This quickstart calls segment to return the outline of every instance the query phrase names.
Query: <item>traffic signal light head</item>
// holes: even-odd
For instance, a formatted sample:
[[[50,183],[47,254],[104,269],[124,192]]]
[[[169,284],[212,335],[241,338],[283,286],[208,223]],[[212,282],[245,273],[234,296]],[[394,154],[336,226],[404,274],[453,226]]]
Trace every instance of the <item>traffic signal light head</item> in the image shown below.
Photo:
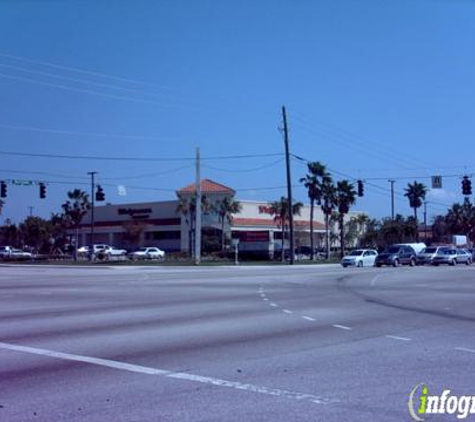
[[[0,183],[0,197],[2,198],[6,198],[7,196],[7,186],[6,182],[2,181]]]
[[[97,190],[95,196],[96,201],[104,201],[105,199],[105,194],[103,188],[99,185],[97,185]]]
[[[46,187],[45,183],[42,183],[42,181],[39,185],[39,195],[41,199],[47,198],[46,197]]]
[[[463,195],[467,195],[467,196],[472,194],[472,190],[471,181],[469,177],[468,176],[464,176],[462,179],[462,191]]]
[[[358,180],[357,183],[357,193],[358,197],[363,197],[364,195],[364,185],[362,180]]]

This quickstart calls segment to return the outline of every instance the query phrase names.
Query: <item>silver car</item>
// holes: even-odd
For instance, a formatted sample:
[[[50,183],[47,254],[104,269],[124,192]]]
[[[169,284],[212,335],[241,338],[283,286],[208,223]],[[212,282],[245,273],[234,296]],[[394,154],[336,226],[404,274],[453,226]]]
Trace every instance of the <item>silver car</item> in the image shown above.
[[[447,246],[434,246],[432,247],[427,247],[417,254],[416,259],[416,264],[419,265],[432,264],[433,259],[443,248],[447,248]]]
[[[459,263],[464,263],[467,265],[471,265],[472,261],[472,258],[470,253],[464,249],[460,249],[449,247],[444,247],[436,254],[431,263],[436,266],[443,264],[454,266]]]

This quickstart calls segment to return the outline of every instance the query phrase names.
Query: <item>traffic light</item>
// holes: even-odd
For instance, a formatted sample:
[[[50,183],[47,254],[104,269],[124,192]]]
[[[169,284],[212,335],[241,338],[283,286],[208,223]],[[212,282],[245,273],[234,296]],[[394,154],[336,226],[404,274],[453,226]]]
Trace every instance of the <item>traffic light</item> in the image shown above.
[[[104,201],[105,199],[105,194],[103,188],[99,185],[97,185],[97,190],[95,196],[96,201]]]
[[[470,195],[472,194],[472,190],[471,181],[468,176],[464,176],[462,179],[462,191],[463,195]]]
[[[41,199],[47,198],[46,197],[46,187],[45,183],[41,182],[40,184],[39,182],[39,195]]]
[[[7,196],[7,186],[6,182],[2,181],[0,183],[0,197],[2,198],[6,198]]]
[[[358,197],[363,197],[364,195],[364,185],[362,180],[358,180],[357,183],[357,193]]]

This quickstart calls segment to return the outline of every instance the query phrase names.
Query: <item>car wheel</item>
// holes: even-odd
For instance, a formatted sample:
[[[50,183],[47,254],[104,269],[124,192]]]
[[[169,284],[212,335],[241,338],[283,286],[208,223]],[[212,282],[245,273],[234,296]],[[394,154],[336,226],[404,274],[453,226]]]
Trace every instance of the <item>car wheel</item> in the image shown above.
[[[342,267],[345,268],[348,266],[346,264],[342,264]]]
[[[377,268],[381,268],[381,264],[375,264]]]
[[[400,263],[398,259],[395,259],[393,263],[393,267],[398,267]]]
[[[451,266],[455,266],[457,263],[458,262],[454,259],[453,259],[450,264]]]
[[[416,263],[414,259],[411,259],[410,262],[410,266],[412,267],[416,265]]]
[[[472,263],[471,259],[469,259],[466,261],[466,265],[471,265]]]
[[[357,266],[358,267],[360,268],[363,267],[363,261],[358,261]]]
[[[439,264],[437,263],[433,263],[434,266],[439,266]]]

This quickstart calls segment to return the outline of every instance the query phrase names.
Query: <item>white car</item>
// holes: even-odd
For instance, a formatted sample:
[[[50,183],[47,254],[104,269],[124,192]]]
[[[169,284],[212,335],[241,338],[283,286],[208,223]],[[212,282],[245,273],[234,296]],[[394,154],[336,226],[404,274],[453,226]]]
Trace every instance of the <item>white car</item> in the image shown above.
[[[156,247],[143,247],[129,254],[129,256],[132,260],[149,259],[164,259],[165,256],[165,252],[160,249]]]
[[[96,254],[108,248],[110,248],[110,246],[103,244],[94,244],[93,247],[94,254]],[[84,245],[86,246],[79,247],[77,252],[80,254],[87,255],[88,255],[90,250],[90,246],[88,245]]]
[[[376,257],[378,255],[376,250],[368,249],[358,249],[351,252],[347,255],[342,258],[341,263],[342,267],[354,266],[358,267],[369,266],[374,266]]]
[[[126,255],[127,253],[127,251],[123,249],[120,249],[112,246],[108,246],[104,249],[100,251],[111,257],[122,256]]]

